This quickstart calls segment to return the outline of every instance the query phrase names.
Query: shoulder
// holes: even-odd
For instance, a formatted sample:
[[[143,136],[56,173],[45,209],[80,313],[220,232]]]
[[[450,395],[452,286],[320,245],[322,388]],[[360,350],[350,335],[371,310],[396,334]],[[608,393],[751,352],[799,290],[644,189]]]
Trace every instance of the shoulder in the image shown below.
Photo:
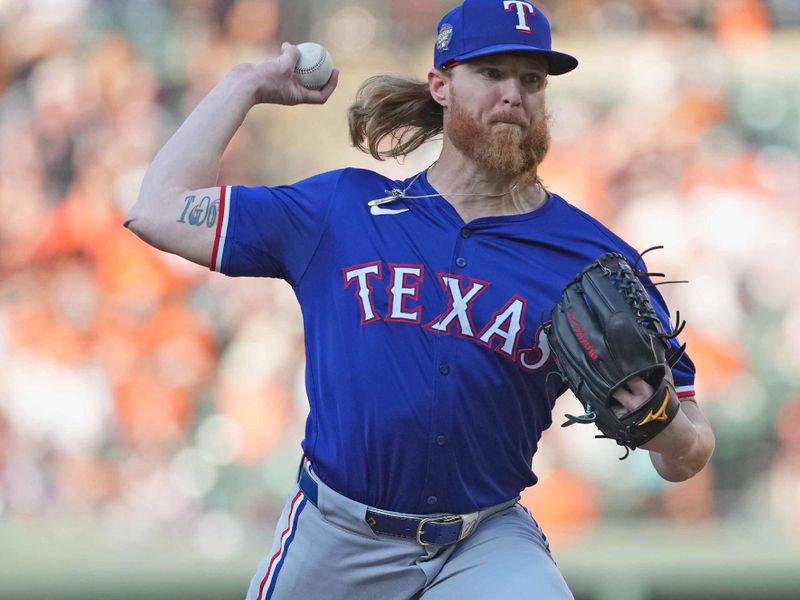
[[[405,189],[409,180],[396,180],[371,170],[351,167],[337,171],[335,187],[332,191],[331,198],[333,202],[345,210],[354,205],[359,205],[372,200],[377,200],[391,195],[392,190]]]
[[[564,221],[574,233],[583,237],[598,239],[608,249],[617,251],[630,260],[634,260],[639,256],[639,252],[632,246],[598,219],[570,203],[562,197],[551,192],[560,220]]]
[[[377,172],[368,169],[353,167],[349,167],[336,171],[340,176],[342,182],[350,184],[374,184],[387,185],[396,183],[395,181]]]
[[[290,183],[284,183],[261,185],[252,187],[238,185],[232,186],[238,196],[301,198],[327,199],[333,200],[341,197],[350,198],[358,197],[362,194],[371,193],[373,189],[382,189],[390,187],[393,182],[384,176],[369,170],[348,167],[315,174]]]
[[[343,197],[351,199],[366,194],[374,194],[374,190],[378,190],[382,193],[396,186],[400,183],[372,170],[353,167],[349,167],[322,173],[294,185],[310,184],[326,186],[333,197]]]
[[[340,185],[344,183],[350,184],[365,183],[380,181],[392,181],[375,172],[365,169],[349,167],[337,169],[323,172],[303,178],[293,183],[270,185],[264,187],[284,188],[299,187],[314,185]]]

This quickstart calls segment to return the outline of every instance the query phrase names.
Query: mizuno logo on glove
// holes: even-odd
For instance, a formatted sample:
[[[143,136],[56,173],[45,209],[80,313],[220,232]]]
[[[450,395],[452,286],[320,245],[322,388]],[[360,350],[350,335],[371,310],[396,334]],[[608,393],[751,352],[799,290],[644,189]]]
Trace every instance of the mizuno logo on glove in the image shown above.
[[[662,421],[666,421],[668,417],[667,412],[667,408],[670,397],[669,390],[667,390],[663,401],[660,407],[655,413],[651,410],[643,420],[638,423],[639,427],[645,425],[651,422]]]

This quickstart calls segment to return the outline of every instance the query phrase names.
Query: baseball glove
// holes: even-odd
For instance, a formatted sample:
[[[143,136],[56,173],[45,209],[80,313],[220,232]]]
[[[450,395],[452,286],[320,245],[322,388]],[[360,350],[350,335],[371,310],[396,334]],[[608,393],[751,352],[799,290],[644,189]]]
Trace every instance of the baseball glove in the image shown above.
[[[679,406],[672,382],[671,369],[683,353],[686,345],[676,348],[669,342],[683,330],[684,322],[672,332],[666,332],[640,279],[644,275],[663,275],[638,271],[619,253],[607,253],[589,265],[567,284],[560,300],[552,310],[551,321],[546,328],[548,341],[563,377],[585,409],[585,414],[580,416],[566,415],[568,420],[561,426],[577,423],[595,423],[602,434],[595,437],[612,439],[626,450],[623,460],[634,449],[647,442],[667,427],[678,412]],[[625,409],[614,397],[614,393],[635,377],[640,377],[652,386],[654,393],[644,404],[632,411]]]

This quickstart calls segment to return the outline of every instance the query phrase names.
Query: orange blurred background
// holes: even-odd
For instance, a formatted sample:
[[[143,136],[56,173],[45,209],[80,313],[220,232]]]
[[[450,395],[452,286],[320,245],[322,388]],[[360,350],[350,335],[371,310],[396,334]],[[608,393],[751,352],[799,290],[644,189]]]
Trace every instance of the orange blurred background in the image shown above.
[[[275,185],[346,165],[370,167],[392,176],[406,176],[429,165],[439,150],[435,141],[401,163],[376,163],[348,145],[344,112],[363,79],[378,72],[426,76],[436,20],[454,3],[425,1],[351,2],[311,0],[36,1],[6,0],[0,6],[0,522],[82,516],[122,537],[157,531],[194,531],[206,524],[227,543],[195,538],[198,551],[221,561],[247,547],[250,531],[270,532],[296,467],[305,412],[302,322],[290,289],[280,281],[227,279],[153,250],[122,228],[122,216],[135,199],[144,170],[158,149],[203,95],[233,65],[277,53],[280,41],[316,40],[328,46],[343,74],[339,89],[326,107],[257,107],[226,153],[219,183]],[[549,430],[533,465],[541,482],[522,497],[559,551],[580,543],[596,528],[622,518],[704,524],[743,519],[767,522],[794,541],[800,540],[800,297],[794,251],[800,236],[800,4],[777,0],[682,1],[541,0],[555,26],[556,46],[581,58],[579,70],[549,82],[554,145],[541,171],[546,185],[595,215],[639,248],[663,243],[667,250],[651,254],[650,267],[692,284],[662,287],[669,302],[690,322],[684,337],[698,368],[697,397],[716,428],[718,444],[712,463],[701,475],[683,484],[666,484],[654,474],[643,451],[617,462],[618,449],[577,428]],[[565,397],[556,408],[556,421],[577,402]]]

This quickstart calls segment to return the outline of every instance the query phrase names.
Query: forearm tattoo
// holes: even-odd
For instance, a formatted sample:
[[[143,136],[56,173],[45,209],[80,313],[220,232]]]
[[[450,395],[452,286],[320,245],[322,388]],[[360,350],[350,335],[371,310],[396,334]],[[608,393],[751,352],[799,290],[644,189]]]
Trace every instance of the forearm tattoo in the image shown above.
[[[204,227],[212,228],[216,225],[219,209],[219,197],[213,197],[209,195],[204,195],[200,198],[196,195],[189,195],[184,198],[185,205],[177,222],[195,227]]]

